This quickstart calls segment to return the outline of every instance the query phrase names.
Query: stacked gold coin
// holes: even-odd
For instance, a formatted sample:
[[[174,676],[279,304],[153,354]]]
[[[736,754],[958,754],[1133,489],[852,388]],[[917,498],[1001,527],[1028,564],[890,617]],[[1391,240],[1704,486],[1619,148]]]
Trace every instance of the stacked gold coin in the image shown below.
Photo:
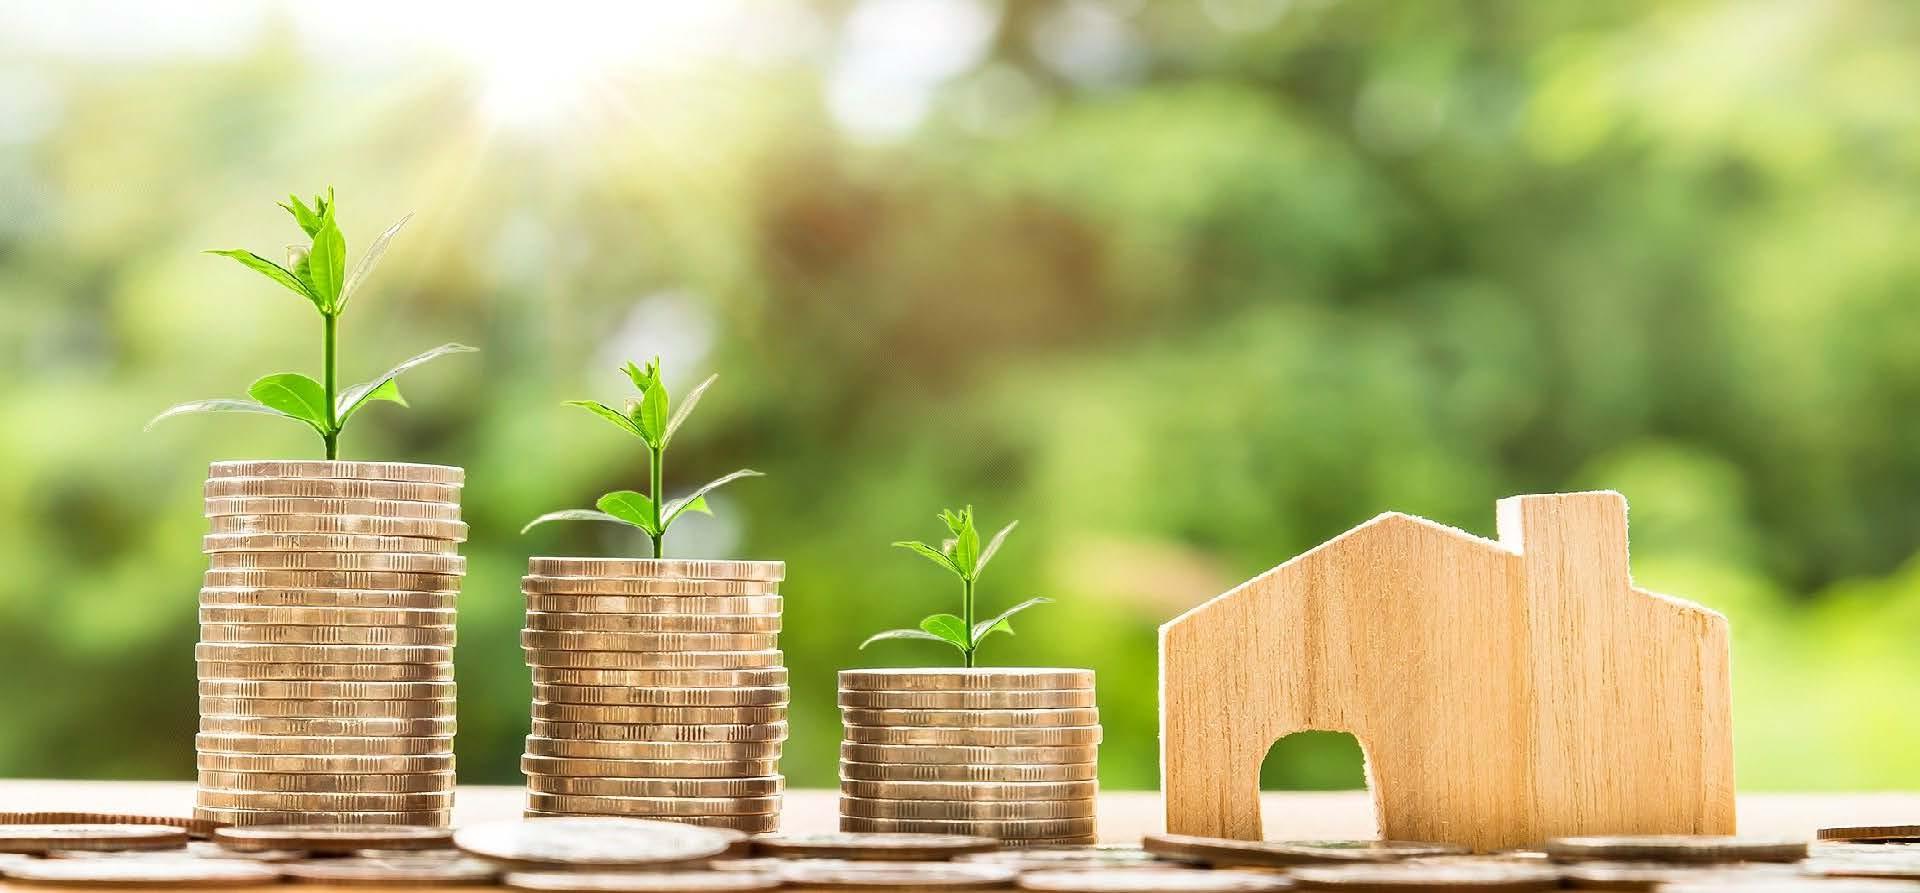
[[[1076,669],[976,668],[850,670],[839,673],[839,700],[846,734],[841,749],[841,830],[862,833],[930,833],[987,836],[1024,845],[1092,843],[1095,838],[1097,748],[1101,738],[1092,671]]]
[[[458,504],[464,475],[460,468],[402,463],[315,461],[214,462],[204,492],[211,531],[204,542],[210,565],[200,597],[199,708],[197,818],[236,824],[448,824],[453,797],[455,709],[452,654],[455,637],[455,603],[465,564],[456,549],[467,533]]]
[[[533,675],[532,728],[522,766],[528,781],[528,815],[610,815],[669,820],[753,832],[776,831],[784,782],[777,766],[787,731],[788,684],[776,638],[781,626],[781,562],[535,557],[522,584],[528,611],[522,643]]]

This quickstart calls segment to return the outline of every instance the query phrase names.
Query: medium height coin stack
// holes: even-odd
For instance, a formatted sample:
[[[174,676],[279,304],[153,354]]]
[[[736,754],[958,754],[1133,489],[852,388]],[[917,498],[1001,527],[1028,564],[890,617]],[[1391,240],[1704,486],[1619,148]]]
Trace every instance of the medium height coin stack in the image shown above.
[[[196,647],[200,720],[196,817],[234,824],[322,823],[447,825],[454,793],[455,698],[452,659],[456,599],[465,565],[457,550],[467,531],[460,519],[461,469],[393,462],[214,462],[205,488],[209,566],[199,600],[200,642]]]
[[[886,669],[841,671],[838,696],[843,715],[841,831],[860,833],[927,833],[987,836],[1022,845],[1093,843],[1095,836],[1097,749],[1101,736],[1091,670],[994,668],[990,669]]]
[[[653,559],[532,558],[523,585],[528,617],[522,641],[533,676],[532,728],[522,766],[528,781],[528,815],[612,815],[660,819],[753,832],[777,831],[783,785],[777,766],[787,731],[788,684],[776,638],[781,624],[782,563]]]

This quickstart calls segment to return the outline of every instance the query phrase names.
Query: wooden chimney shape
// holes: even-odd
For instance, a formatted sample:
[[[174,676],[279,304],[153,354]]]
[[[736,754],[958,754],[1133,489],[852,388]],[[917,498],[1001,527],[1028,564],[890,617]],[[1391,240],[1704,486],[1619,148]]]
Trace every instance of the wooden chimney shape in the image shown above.
[[[1633,587],[1628,567],[1626,501],[1616,492],[1515,496],[1498,503],[1498,543],[1406,514],[1386,513],[1170,621],[1160,628],[1161,766],[1168,832],[1259,840],[1258,770],[1274,741],[1303,730],[1350,731],[1361,744],[1382,837],[1461,843],[1483,850],[1535,845],[1548,837],[1585,834],[1729,834],[1735,825],[1727,622],[1702,606]]]

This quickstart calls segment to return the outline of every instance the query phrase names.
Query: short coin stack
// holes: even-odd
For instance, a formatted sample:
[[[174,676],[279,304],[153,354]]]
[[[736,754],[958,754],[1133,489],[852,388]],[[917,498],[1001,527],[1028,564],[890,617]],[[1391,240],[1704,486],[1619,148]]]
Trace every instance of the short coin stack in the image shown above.
[[[456,599],[465,564],[456,551],[466,532],[458,504],[464,474],[459,468],[402,463],[314,461],[214,462],[205,489],[210,565],[200,597],[198,778],[196,818],[239,825],[293,823],[446,825],[454,789],[455,706],[452,657]]]
[[[838,695],[846,731],[841,753],[841,830],[848,832],[894,832],[980,835],[1022,845],[1091,843],[1095,837],[1097,747],[1101,737],[1091,670],[998,668],[990,669],[890,669],[841,671]]]
[[[523,760],[530,816],[619,816],[658,819],[751,832],[776,831],[784,782],[777,766],[787,731],[788,684],[777,642],[781,621],[782,562],[535,557],[522,584],[528,610],[523,644],[533,676],[532,728]]]

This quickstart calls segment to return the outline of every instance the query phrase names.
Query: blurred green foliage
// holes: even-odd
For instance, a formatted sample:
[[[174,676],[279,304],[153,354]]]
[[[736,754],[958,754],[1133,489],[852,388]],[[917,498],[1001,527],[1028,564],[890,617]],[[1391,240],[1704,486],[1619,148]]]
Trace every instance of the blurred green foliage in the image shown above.
[[[484,352],[413,373],[410,411],[375,405],[343,442],[343,456],[465,465],[471,565],[460,615],[462,780],[513,784],[528,719],[517,582],[529,554],[642,554],[642,536],[607,525],[553,525],[519,536],[526,518],[645,482],[641,458],[561,399],[614,396],[621,360],[662,353],[682,392],[710,369],[722,376],[675,454],[682,481],[749,465],[769,474],[673,529],[670,551],[788,561],[785,644],[795,703],[786,769],[796,787],[834,784],[836,668],[929,660],[909,643],[855,650],[871,629],[912,623],[951,595],[890,541],[930,524],[929,507],[966,503],[1024,522],[980,592],[986,605],[1053,596],[991,654],[996,663],[1091,666],[1099,673],[1109,788],[1156,784],[1155,626],[1187,607],[1389,508],[1492,534],[1494,500],[1513,493],[1610,486],[1629,496],[1637,580],[1726,612],[1734,624],[1738,779],[1747,788],[1897,788],[1920,784],[1920,712],[1908,709],[1920,616],[1920,414],[1920,253],[1916,253],[1920,8],[1880,2],[1065,2],[1007,0],[979,54],[926,90],[924,119],[894,136],[850,133],[833,90],[864,3],[779,8],[816,24],[814,49],[768,60],[601,74],[530,127],[488,119],[482,77],[437,56],[357,70],[317,61],[283,22],[235,53],[130,56],[8,52],[0,68],[0,680],[0,775],[188,778],[192,768],[200,485],[209,459],[311,456],[310,436],[270,419],[204,417],[139,433],[161,408],[270,371],[316,368],[306,305],[200,249],[294,236],[273,199],[319,182],[336,184],[350,252],[404,213],[417,212],[342,328],[343,377],[358,381],[383,360],[456,339]],[[1271,786],[1350,785],[1358,776],[1351,740],[1322,736],[1287,744],[1265,769]]]

